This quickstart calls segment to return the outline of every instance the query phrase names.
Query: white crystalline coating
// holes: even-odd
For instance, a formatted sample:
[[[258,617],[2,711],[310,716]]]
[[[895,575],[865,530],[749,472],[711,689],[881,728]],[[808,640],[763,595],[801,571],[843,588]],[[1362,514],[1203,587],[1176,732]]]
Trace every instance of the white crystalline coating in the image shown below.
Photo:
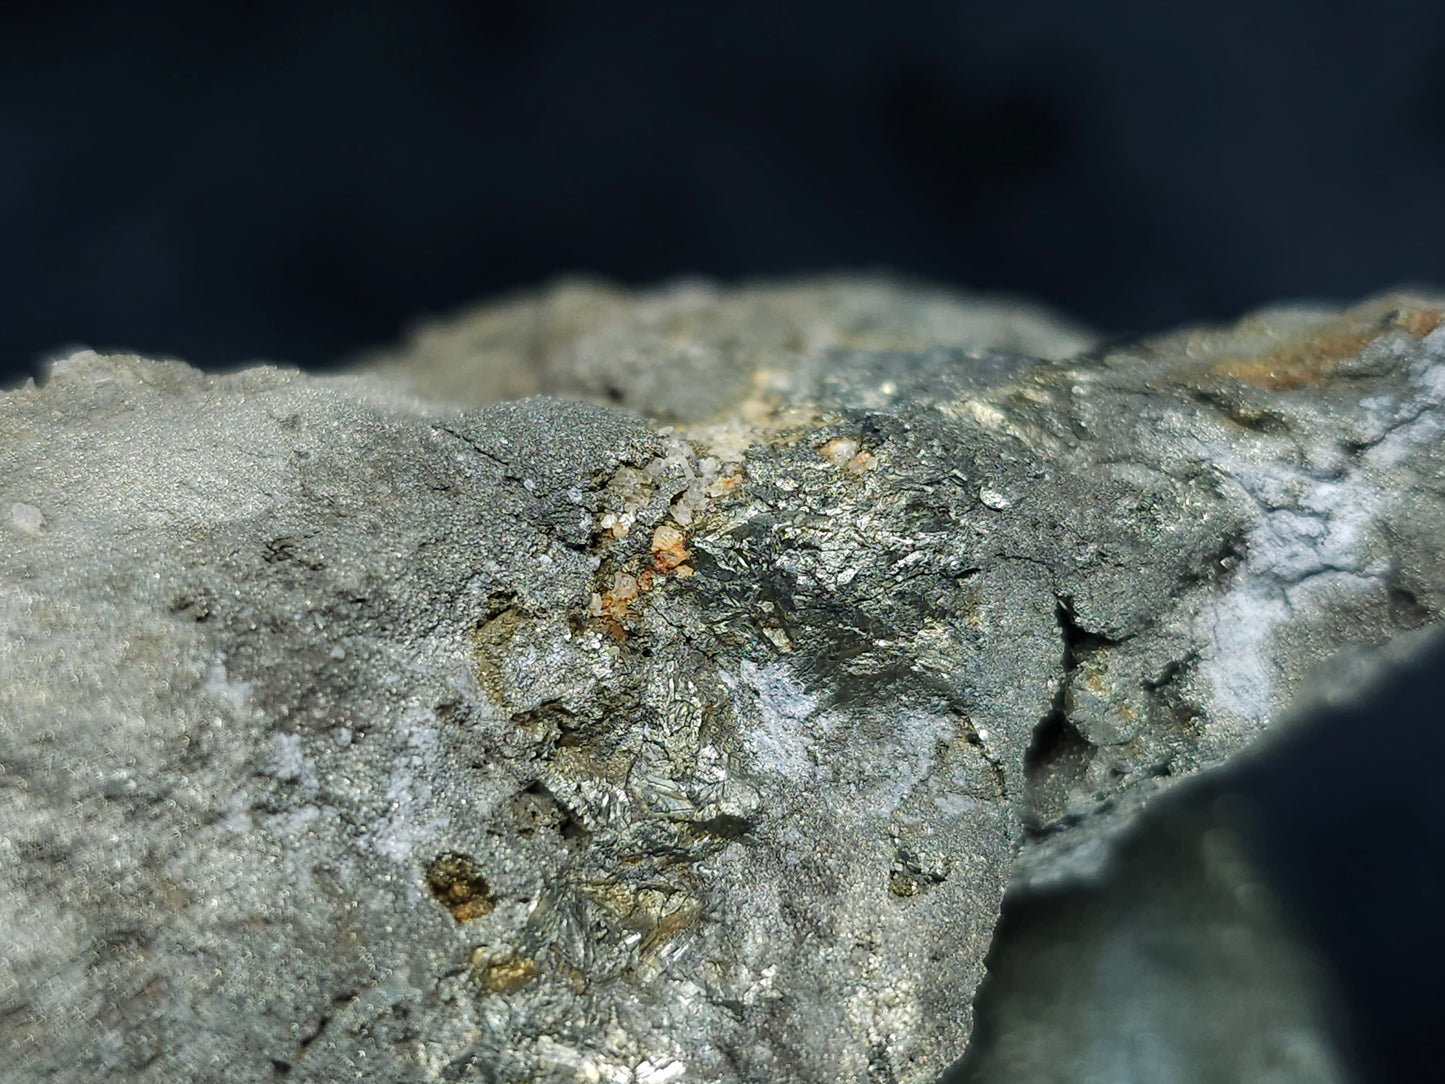
[[[1000,511],[1008,509],[1012,505],[1012,501],[1005,495],[995,490],[985,487],[980,490],[978,495],[981,502],[991,509]]]
[[[37,535],[41,532],[44,521],[44,517],[39,508],[25,502],[12,502],[9,507],[11,520],[15,527],[28,534]]]
[[[1425,341],[1427,346],[1434,346],[1434,352],[1411,368],[1410,378],[1418,393],[1408,410],[1376,445],[1365,452],[1366,462],[1375,467],[1393,467],[1410,455],[1415,449],[1440,438],[1445,432],[1445,363],[1439,356],[1445,353],[1445,337],[1441,333],[1443,328],[1432,332]]]
[[[826,443],[821,450],[822,454],[826,460],[836,467],[841,467],[858,452],[859,446],[856,440],[848,438],[836,438]]]
[[[635,1084],[667,1084],[684,1076],[687,1067],[682,1062],[663,1059],[656,1064],[646,1059],[635,1068]]]
[[[1274,690],[1274,676],[1267,654],[1274,631],[1288,616],[1288,605],[1279,586],[1255,579],[1226,594],[1201,614],[1199,634],[1212,646],[1212,653],[1205,656],[1204,669],[1219,705],[1241,717],[1258,720],[1267,712]]]
[[[962,793],[935,795],[932,800],[936,808],[945,815],[959,817],[967,815],[979,806],[978,799]]]
[[[1246,532],[1246,557],[1229,591],[1203,607],[1196,626],[1205,646],[1203,668],[1220,707],[1244,719],[1263,722],[1275,707],[1276,673],[1270,654],[1276,631],[1293,617],[1293,606],[1309,600],[1306,582],[1326,575],[1338,587],[1363,591],[1376,585],[1378,570],[1367,566],[1369,539],[1387,500],[1380,487],[1356,466],[1346,468],[1341,478],[1322,478],[1284,462],[1258,463],[1224,442],[1199,443],[1199,457],[1213,464],[1248,498],[1256,512]],[[1313,458],[1327,461],[1328,448]]]
[[[801,782],[811,777],[815,771],[810,752],[812,744],[807,733],[808,723],[817,710],[818,699],[808,692],[788,666],[779,662],[760,666],[748,660],[741,662],[741,682],[756,696],[755,725],[747,732],[745,741],[758,769],[782,775],[793,781]]]
[[[250,682],[229,679],[226,668],[223,661],[218,660],[213,662],[207,672],[206,680],[202,687],[204,693],[230,708],[235,717],[239,719],[248,716],[251,710],[252,686]]]
[[[411,863],[418,845],[437,836],[445,828],[446,817],[438,811],[439,804],[434,799],[433,770],[438,758],[438,719],[430,709],[416,708],[408,712],[399,723],[398,729],[406,738],[407,748],[395,757],[386,789],[388,812],[371,826],[371,844],[377,852],[399,863]]]
[[[885,767],[886,775],[870,794],[870,807],[888,814],[899,808],[915,786],[928,777],[933,768],[938,744],[954,737],[954,726],[946,716],[922,711],[907,711],[897,719],[897,743]]]
[[[108,379],[114,379],[114,375],[106,364],[104,356],[90,348],[81,348],[64,356],[55,358],[51,363],[48,379],[52,381],[59,381],[92,379],[98,381]]]
[[[1294,582],[1324,570],[1356,571],[1363,560],[1360,547],[1366,533],[1380,511],[1381,500],[1378,491],[1355,473],[1342,481],[1319,481],[1298,473],[1288,480],[1298,487],[1295,507],[1271,509],[1263,512],[1248,538],[1250,569],[1284,582]],[[1253,496],[1263,501],[1265,494],[1254,478],[1235,475]]]
[[[969,399],[958,405],[970,416],[981,425],[988,429],[999,430],[1005,430],[1009,427],[1006,415],[996,407],[976,399]]]
[[[536,1049],[539,1065],[547,1069],[581,1070],[584,1056],[573,1047],[558,1042],[549,1035],[541,1035],[537,1041]],[[583,1079],[579,1073],[579,1079]]]
[[[292,733],[275,733],[272,738],[272,760],[271,775],[279,781],[292,781],[299,780],[306,769],[306,761],[302,748],[300,736]]]

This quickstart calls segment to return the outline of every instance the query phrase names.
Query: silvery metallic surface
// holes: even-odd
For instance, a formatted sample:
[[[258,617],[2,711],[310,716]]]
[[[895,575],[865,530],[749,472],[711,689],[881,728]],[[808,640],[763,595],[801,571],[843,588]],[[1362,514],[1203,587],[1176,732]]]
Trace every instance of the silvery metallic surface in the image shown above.
[[[1229,328],[1086,352],[1089,336],[1040,310],[884,282],[844,279],[723,291],[698,283],[640,296],[578,283],[421,329],[412,343],[347,376],[313,377],[271,367],[207,376],[178,363],[81,352],[0,403],[0,1038],[16,1079],[261,1080],[932,1081],[961,1053],[1005,885],[1044,888],[1100,876],[1115,838],[1157,792],[1251,744],[1331,652],[1440,618],[1445,339],[1435,301],[1397,296],[1342,312],[1284,309]]]

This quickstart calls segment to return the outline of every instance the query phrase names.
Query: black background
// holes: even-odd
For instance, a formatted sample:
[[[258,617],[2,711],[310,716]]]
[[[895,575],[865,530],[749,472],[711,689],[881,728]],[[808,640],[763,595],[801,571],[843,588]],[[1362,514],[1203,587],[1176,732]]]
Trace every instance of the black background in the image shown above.
[[[218,367],[260,357],[317,366],[396,335],[409,319],[581,269],[641,284],[692,271],[725,277],[885,266],[965,286],[1033,294],[1115,335],[1232,316],[1251,306],[1292,296],[1351,299],[1406,282],[1445,284],[1445,3],[1398,1],[1173,4],[1159,2],[658,4],[603,2],[343,4],[295,0],[283,4],[66,4],[0,6],[0,385],[41,370],[45,356],[69,345],[121,346]],[[1374,1079],[1415,1079],[1432,1061],[1441,1014],[1444,729],[1424,678],[1341,737],[1298,743],[1250,776],[1296,907],[1326,948],[1347,991]],[[1362,789],[1361,757],[1377,783]]]
[[[1176,4],[1137,2],[664,4],[615,2],[65,4],[0,5],[0,354],[7,373],[62,345],[124,346],[213,366],[262,357],[315,365],[394,336],[407,320],[570,270],[592,270],[642,284],[687,271],[727,276],[886,265],[962,285],[1034,294],[1114,334],[1235,315],[1251,305],[1296,296],[1353,298],[1406,281],[1445,282],[1445,4],[1401,1]]]

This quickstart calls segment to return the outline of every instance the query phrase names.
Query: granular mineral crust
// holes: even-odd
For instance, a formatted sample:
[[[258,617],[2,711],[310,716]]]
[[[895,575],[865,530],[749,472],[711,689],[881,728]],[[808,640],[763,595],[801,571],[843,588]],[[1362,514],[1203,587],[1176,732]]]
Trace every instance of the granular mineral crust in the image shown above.
[[[933,1081],[962,1052],[1005,885],[1055,883],[1095,873],[1150,796],[1244,748],[1272,724],[1311,670],[1346,644],[1373,643],[1441,618],[1445,345],[1438,300],[1395,296],[1342,312],[1297,308],[1111,349],[1042,311],[868,279],[723,290],[698,284],[640,295],[576,284],[437,324],[352,376],[311,377],[271,366],[211,376],[177,363],[80,352],[0,401],[0,1042],[15,1079],[512,1081]]]

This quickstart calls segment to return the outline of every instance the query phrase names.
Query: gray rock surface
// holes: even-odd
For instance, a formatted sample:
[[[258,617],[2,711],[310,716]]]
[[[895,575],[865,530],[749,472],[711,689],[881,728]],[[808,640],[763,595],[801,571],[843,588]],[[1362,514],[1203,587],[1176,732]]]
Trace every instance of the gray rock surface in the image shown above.
[[[1315,670],[1280,724],[1222,770],[1200,775],[1155,804],[1113,852],[1106,876],[1043,889],[1017,883],[1009,890],[975,1005],[978,1023],[965,1057],[942,1084],[1071,1084],[1087,1080],[1117,1084],[1200,1084],[1217,1081],[1281,1084],[1405,1079],[1371,1060],[1345,1006],[1367,994],[1346,990],[1297,909],[1301,889],[1271,863],[1285,841],[1268,842],[1267,812],[1257,807],[1269,780],[1300,773],[1299,767],[1281,770],[1319,742],[1332,749],[1361,740],[1386,748],[1388,761],[1415,728],[1394,718],[1406,704],[1423,707],[1401,689],[1435,690],[1445,647],[1445,627],[1402,633],[1379,647],[1346,649]],[[1321,792],[1303,816],[1338,817],[1338,785],[1319,779]],[[1318,828],[1347,863],[1361,838],[1332,823]],[[1369,806],[1380,794],[1364,783],[1342,800]],[[1409,787],[1393,777],[1387,787]]]
[[[255,1080],[932,1081],[962,1052],[1005,884],[1044,886],[1091,876],[1152,795],[1248,745],[1272,723],[1314,665],[1341,648],[1441,618],[1445,340],[1437,301],[1394,297],[1340,313],[1298,309],[1086,355],[1087,335],[1044,313],[883,282],[843,280],[727,291],[696,285],[639,296],[577,284],[432,326],[362,375],[317,378],[271,367],[207,376],[178,363],[80,353],[0,401],[0,1040],[14,1079]],[[517,391],[566,396],[485,403]]]

